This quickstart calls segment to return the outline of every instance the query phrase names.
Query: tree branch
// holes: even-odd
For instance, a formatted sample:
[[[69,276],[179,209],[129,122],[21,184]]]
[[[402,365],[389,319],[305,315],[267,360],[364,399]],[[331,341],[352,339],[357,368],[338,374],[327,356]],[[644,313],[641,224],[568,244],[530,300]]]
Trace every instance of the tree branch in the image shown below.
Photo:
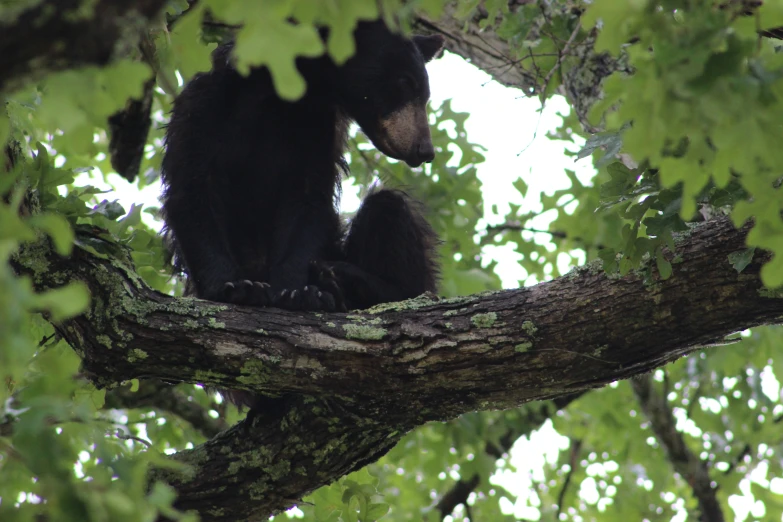
[[[99,387],[141,377],[188,382],[278,396],[249,426],[244,422],[194,449],[172,457],[192,465],[189,474],[157,473],[179,491],[179,507],[199,510],[203,521],[224,521],[266,516],[289,507],[306,493],[380,457],[408,431],[430,420],[447,420],[469,411],[512,408],[529,401],[565,396],[648,371],[747,327],[778,322],[783,310],[783,299],[763,289],[758,274],[764,256],[759,255],[740,275],[733,269],[726,256],[745,247],[745,229],[737,231],[726,218],[702,223],[677,240],[678,263],[670,280],[645,284],[643,276],[607,277],[597,265],[586,266],[558,279],[528,288],[446,300],[426,297],[349,314],[316,314],[223,305],[190,298],[174,298],[151,291],[133,271],[126,250],[102,239],[88,227],[77,227],[78,242],[110,255],[100,257],[78,248],[70,258],[60,258],[42,243],[26,247],[15,258],[16,271],[31,275],[39,289],[56,287],[73,278],[87,283],[93,296],[89,313],[55,327],[60,335],[81,355],[85,372]]]
[[[680,474],[690,486],[699,505],[700,514],[699,521],[704,522],[723,522],[725,519],[710,477],[707,463],[703,461],[689,449],[682,434],[676,430],[676,421],[668,404],[665,393],[657,393],[650,375],[648,374],[631,379],[632,386],[642,409],[650,423],[651,428],[660,444],[664,447],[676,472]]]
[[[725,335],[751,326],[778,321],[783,300],[767,297],[756,274],[760,266],[758,257],[741,275],[734,271],[725,256],[744,247],[744,232],[735,231],[726,218],[703,223],[682,239],[678,255],[684,259],[670,279],[645,286],[640,276],[608,277],[596,266],[582,267],[565,277],[529,288],[448,300],[424,298],[353,314],[309,314],[223,305],[188,298],[176,299],[150,290],[132,271],[78,249],[70,260],[49,256],[50,271],[33,274],[42,287],[56,286],[62,271],[86,281],[94,298],[91,312],[57,328],[61,336],[82,352],[86,369],[98,385],[149,377],[276,394],[286,393],[339,395],[376,401],[380,394],[407,408],[437,397],[440,412],[422,411],[423,420],[441,420],[490,405],[503,408],[592,388],[657,367],[703,345],[722,341]],[[35,253],[31,250],[19,257],[19,265],[36,266],[25,259]],[[356,382],[371,385],[371,390],[357,389]]]
[[[476,489],[480,482],[480,478],[479,474],[475,474],[468,479],[463,478],[456,482],[441,498],[437,503],[435,508],[440,514],[440,519],[442,520],[451,515],[456,507],[461,504],[467,506],[467,500],[471,493]]]
[[[574,470],[578,467],[579,458],[583,443],[581,439],[571,439],[570,442],[571,447],[569,461],[569,468],[561,489],[558,495],[557,508],[555,519],[559,521],[564,505],[564,500],[568,491],[573,476]]]

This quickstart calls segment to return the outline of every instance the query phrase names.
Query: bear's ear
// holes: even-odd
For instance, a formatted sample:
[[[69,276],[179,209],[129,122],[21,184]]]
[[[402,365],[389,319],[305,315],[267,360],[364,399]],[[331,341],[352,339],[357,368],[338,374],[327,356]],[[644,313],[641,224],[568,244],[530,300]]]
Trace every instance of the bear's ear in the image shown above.
[[[444,46],[445,40],[443,36],[436,34],[437,35],[425,36],[417,35],[412,38],[413,41],[421,53],[425,61],[428,62],[437,56],[440,56]]]

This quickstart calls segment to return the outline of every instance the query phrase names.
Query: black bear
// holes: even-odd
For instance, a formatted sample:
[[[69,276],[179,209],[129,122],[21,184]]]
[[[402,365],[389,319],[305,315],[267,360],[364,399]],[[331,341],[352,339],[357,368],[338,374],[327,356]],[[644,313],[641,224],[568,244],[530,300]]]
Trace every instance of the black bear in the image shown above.
[[[307,82],[306,95],[292,103],[277,96],[268,69],[261,67],[242,77],[231,65],[231,43],[215,50],[212,71],[194,77],[175,101],[167,133],[162,175],[164,183],[163,210],[169,240],[177,263],[188,276],[188,294],[215,301],[299,310],[346,310],[413,297],[436,288],[438,273],[435,252],[437,237],[414,202],[400,191],[378,190],[367,197],[346,232],[337,209],[340,178],[346,167],[344,156],[349,125],[354,120],[382,153],[415,166],[435,158],[425,109],[430,93],[425,64],[440,52],[444,42],[441,36],[414,36],[411,40],[389,30],[383,22],[360,22],[355,32],[356,54],[339,67],[327,56],[297,59],[296,66]]]

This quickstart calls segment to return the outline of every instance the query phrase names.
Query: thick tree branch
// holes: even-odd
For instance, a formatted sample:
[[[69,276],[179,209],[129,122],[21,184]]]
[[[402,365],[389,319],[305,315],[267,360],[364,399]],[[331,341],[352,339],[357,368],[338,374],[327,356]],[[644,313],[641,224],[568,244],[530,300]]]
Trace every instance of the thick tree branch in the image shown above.
[[[607,277],[598,266],[583,267],[559,279],[528,288],[449,300],[425,298],[349,314],[316,314],[230,306],[193,299],[177,299],[151,291],[134,273],[124,250],[80,227],[78,241],[110,255],[103,258],[78,249],[71,258],[59,258],[41,243],[23,250],[14,261],[18,271],[30,274],[39,288],[55,287],[72,278],[87,283],[94,297],[88,314],[57,326],[57,331],[81,354],[86,373],[100,386],[137,378],[153,378],[248,390],[277,397],[250,426],[238,425],[203,445],[173,457],[193,465],[185,475],[161,474],[178,490],[181,508],[198,509],[203,520],[232,520],[264,516],[290,506],[304,494],[380,457],[407,431],[429,420],[448,420],[468,411],[511,408],[529,401],[565,396],[647,371],[748,327],[779,322],[783,309],[783,299],[763,289],[759,279],[760,255],[739,275],[726,258],[730,253],[745,249],[745,230],[737,231],[726,218],[700,224],[678,240],[678,263],[670,280],[644,283],[643,276]]]
[[[5,8],[0,23],[0,91],[12,91],[32,79],[38,78],[47,72],[63,70],[86,65],[106,65],[124,47],[133,46],[149,22],[165,4],[166,0],[98,0],[87,2],[83,0],[59,0],[55,2],[25,2],[33,7]]]
[[[689,449],[682,434],[676,430],[676,421],[666,399],[665,393],[658,393],[649,374],[631,379],[632,387],[658,441],[665,449],[676,472],[680,474],[691,487],[694,495],[698,502],[700,512],[699,521],[704,522],[723,522],[725,518],[716,495],[716,489],[712,484],[707,463],[703,461]]]
[[[85,368],[99,385],[120,382],[130,378],[151,377],[278,394],[283,393],[339,395],[376,401],[383,396],[396,405],[419,406],[422,420],[440,420],[488,406],[503,408],[591,388],[659,366],[702,345],[721,341],[725,335],[754,325],[777,321],[783,307],[783,300],[766,297],[757,276],[758,260],[738,275],[725,258],[730,253],[744,248],[744,233],[735,231],[726,219],[701,224],[682,244],[684,263],[676,265],[673,278],[646,286],[638,275],[610,279],[598,267],[585,267],[559,279],[529,288],[450,300],[422,299],[354,314],[309,314],[228,306],[191,299],[177,299],[151,291],[135,274],[80,250],[70,259],[49,258],[50,272],[34,274],[42,286],[55,286],[63,271],[87,282],[94,296],[92,313],[58,327],[62,336],[83,353]],[[437,413],[424,406],[431,398],[439,401]],[[357,388],[357,383],[370,385],[371,389]]]

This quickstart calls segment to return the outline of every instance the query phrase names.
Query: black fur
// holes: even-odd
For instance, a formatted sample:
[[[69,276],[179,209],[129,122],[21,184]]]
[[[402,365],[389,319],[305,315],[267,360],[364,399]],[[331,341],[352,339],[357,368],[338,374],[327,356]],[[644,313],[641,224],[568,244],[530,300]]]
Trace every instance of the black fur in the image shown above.
[[[345,310],[414,297],[426,291],[435,291],[437,282],[436,236],[415,202],[399,191],[379,190],[365,198],[346,235],[337,207],[349,123],[355,120],[381,151],[415,166],[434,157],[425,111],[430,92],[424,64],[442,49],[442,37],[414,37],[413,41],[391,32],[380,22],[360,23],[356,31],[357,54],[340,67],[327,56],[297,60],[297,66],[307,82],[306,96],[295,102],[283,101],[275,92],[269,72],[259,67],[243,78],[230,64],[231,45],[220,46],[213,55],[213,70],[193,78],[176,100],[167,135],[163,171],[164,191],[163,206],[167,232],[177,263],[188,274],[188,292],[202,298],[225,302],[301,310]]]

